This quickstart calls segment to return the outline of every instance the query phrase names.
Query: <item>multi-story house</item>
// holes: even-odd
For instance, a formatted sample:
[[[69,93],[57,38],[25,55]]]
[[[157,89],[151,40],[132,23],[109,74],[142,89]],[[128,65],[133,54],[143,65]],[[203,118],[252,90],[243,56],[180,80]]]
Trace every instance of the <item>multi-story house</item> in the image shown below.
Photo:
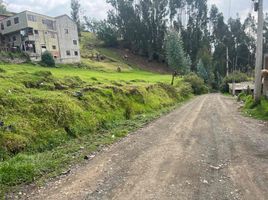
[[[56,18],[43,15],[28,11],[25,11],[9,17],[0,17],[0,50],[5,51],[20,50],[28,53],[31,59],[36,61],[40,60],[43,52],[48,51],[52,54],[56,62],[63,63],[69,63],[80,62],[80,54],[79,41],[77,27],[76,23],[72,19],[66,15],[55,17]]]

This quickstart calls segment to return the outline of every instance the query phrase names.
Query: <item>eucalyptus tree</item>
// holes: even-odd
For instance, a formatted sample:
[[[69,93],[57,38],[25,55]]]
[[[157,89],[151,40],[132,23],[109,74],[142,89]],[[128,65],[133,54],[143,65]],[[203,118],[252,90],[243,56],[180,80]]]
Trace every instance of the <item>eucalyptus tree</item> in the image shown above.
[[[4,4],[3,0],[0,0],[0,14],[4,14],[7,13],[7,10],[5,5]]]
[[[81,28],[80,13],[81,5],[79,0],[71,0],[71,16],[74,22],[76,22],[79,36],[81,36]]]

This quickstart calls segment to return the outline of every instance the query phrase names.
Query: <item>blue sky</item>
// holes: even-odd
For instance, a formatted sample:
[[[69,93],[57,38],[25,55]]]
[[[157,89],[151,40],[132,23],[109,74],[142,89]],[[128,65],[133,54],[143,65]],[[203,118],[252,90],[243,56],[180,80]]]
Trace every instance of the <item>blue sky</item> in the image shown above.
[[[40,13],[53,16],[57,16],[63,14],[70,14],[70,0],[4,0],[10,10],[16,12],[20,12],[25,10],[29,10]],[[208,0],[209,4],[216,4],[223,13],[227,18],[229,15],[229,2],[231,2],[230,16],[234,16],[238,13],[241,18],[245,18],[248,12],[252,12],[253,5],[251,0]],[[82,5],[82,15],[85,15],[99,19],[102,19],[106,17],[106,14],[110,7],[106,2],[106,0],[80,0]],[[266,12],[268,12],[268,1],[264,0],[264,7]]]

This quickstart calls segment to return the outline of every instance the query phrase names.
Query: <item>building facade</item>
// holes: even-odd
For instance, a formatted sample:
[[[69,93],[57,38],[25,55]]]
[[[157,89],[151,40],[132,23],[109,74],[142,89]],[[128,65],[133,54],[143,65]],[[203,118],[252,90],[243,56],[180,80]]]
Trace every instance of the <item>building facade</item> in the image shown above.
[[[43,15],[28,11],[25,11],[9,17],[1,18],[0,21],[0,50],[5,51],[11,51],[20,50],[25,52],[29,55],[32,60],[37,61],[41,60],[42,53],[49,51],[53,56],[57,63],[75,63],[80,62],[80,54],[79,41],[76,22],[75,24],[72,19],[66,15],[64,15],[57,17],[51,17]]]

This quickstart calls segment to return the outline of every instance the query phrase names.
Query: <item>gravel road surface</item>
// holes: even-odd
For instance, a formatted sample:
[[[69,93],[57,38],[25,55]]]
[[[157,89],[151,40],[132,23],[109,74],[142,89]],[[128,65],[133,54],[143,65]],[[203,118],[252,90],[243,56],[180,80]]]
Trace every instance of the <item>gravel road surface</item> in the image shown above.
[[[84,165],[72,170],[70,174],[48,184],[27,197],[34,200],[42,199],[55,200],[77,200],[81,199],[90,200],[191,200],[230,200],[234,199],[249,200],[268,200],[268,127],[267,123],[242,116],[238,109],[239,105],[234,99],[218,94],[210,94],[197,97],[182,106],[169,114],[153,122],[103,151]]]

